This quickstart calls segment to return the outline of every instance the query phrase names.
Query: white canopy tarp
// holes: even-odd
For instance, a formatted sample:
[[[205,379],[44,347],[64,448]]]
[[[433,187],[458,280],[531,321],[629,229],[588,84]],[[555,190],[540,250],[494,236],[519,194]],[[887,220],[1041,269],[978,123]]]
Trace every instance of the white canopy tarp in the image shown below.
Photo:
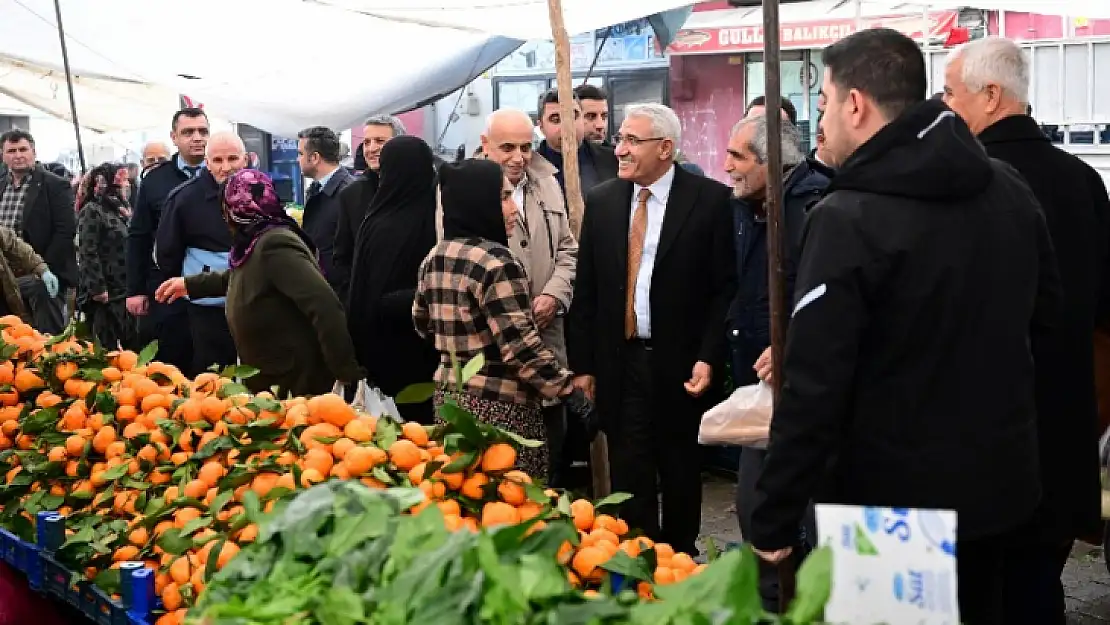
[[[100,132],[113,132],[166,125],[169,118],[178,106],[178,94],[170,89],[132,80],[99,76],[95,74],[83,74],[73,78],[74,93],[81,106],[78,110],[79,121],[83,127]],[[0,93],[28,108],[43,111],[61,119],[72,122],[65,73],[61,67],[32,63],[8,57],[0,57]]]
[[[551,38],[548,0],[313,0],[321,4],[336,6],[383,18],[432,25],[464,29],[526,40]],[[582,33],[694,4],[694,0],[562,0],[564,23],[569,34]]]
[[[71,68],[77,76],[90,75],[156,84],[199,101],[222,117],[247,123],[284,137],[312,124],[348,128],[372,112],[404,110],[469,82],[520,45],[520,41],[475,32],[395,22],[298,0],[192,0],[185,5],[176,0],[61,0]],[[0,0],[0,59],[58,67],[62,66],[53,0]],[[79,117],[94,118],[97,101],[84,99],[81,87],[75,88]],[[125,121],[137,99],[120,102],[113,115]],[[59,103],[68,99],[63,75],[59,85]],[[131,128],[149,127],[137,113]]]
[[[291,136],[308,125],[350,128],[370,113],[403,111],[432,100],[469,83],[530,38],[550,38],[546,0],[434,0],[390,0],[375,6],[393,10],[381,15],[371,15],[315,1],[293,0],[136,0],[61,0],[62,16],[73,74],[154,84],[195,99],[221,117],[250,124],[281,136]],[[0,60],[25,62],[46,67],[62,66],[53,0],[0,0]],[[571,33],[588,31],[689,4],[689,0],[564,0],[567,26]],[[97,104],[78,85],[75,89],[79,117],[100,115],[86,110]],[[467,20],[419,19],[413,7],[445,18],[466,5]],[[111,118],[127,123],[128,105],[121,103]],[[129,128],[148,127],[138,114]],[[67,98],[63,79],[59,84],[59,103]],[[477,28],[475,22],[487,22],[497,28]],[[25,94],[17,97],[42,102]]]

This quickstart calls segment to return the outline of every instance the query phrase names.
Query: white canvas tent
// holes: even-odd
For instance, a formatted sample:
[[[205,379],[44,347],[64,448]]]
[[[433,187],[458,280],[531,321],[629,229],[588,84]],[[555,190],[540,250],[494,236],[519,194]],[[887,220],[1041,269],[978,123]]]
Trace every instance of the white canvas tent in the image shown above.
[[[97,128],[91,121],[102,115],[101,128],[147,127],[144,114],[131,117],[131,107],[154,111],[164,124],[177,102],[165,102],[164,93],[181,93],[202,102],[219,117],[245,122],[281,136],[291,136],[306,126],[320,124],[338,128],[350,127],[372,112],[398,112],[437,98],[470,82],[531,37],[550,37],[545,0],[513,2],[474,0],[476,14],[500,27],[483,30],[445,19],[430,24],[401,15],[369,15],[338,6],[302,0],[193,0],[185,5],[176,0],[60,0],[71,68],[78,81],[74,89],[82,125]],[[61,56],[52,0],[0,0],[0,68],[21,63],[40,68],[60,68]],[[690,0],[592,0],[592,10],[585,0],[563,0],[570,9],[569,29],[586,31],[688,4]],[[66,101],[65,83],[51,74],[44,85],[33,85],[26,75],[19,84],[39,90],[13,96],[57,114],[52,98],[57,92],[59,104]],[[94,86],[125,95],[111,114],[91,111],[100,95],[84,94]],[[132,86],[145,82],[163,89],[137,90]],[[389,0],[393,7],[408,7],[410,0]],[[523,2],[534,10],[524,13],[513,12]],[[517,20],[529,20],[527,29]],[[497,32],[502,27],[513,36]]]
[[[927,8],[937,10],[949,10],[967,7],[986,10],[1037,13],[1041,14],[1091,18],[1110,18],[1110,0],[900,0],[883,0],[883,4],[897,9],[916,8]]]

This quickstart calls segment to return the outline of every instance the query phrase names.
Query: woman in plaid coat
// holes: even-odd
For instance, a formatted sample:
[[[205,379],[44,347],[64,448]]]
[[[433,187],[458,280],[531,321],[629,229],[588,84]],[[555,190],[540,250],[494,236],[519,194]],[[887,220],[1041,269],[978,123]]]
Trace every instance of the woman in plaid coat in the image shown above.
[[[571,372],[560,365],[552,351],[544,345],[531,314],[531,288],[525,272],[508,247],[508,234],[516,222],[517,208],[512,199],[512,187],[497,164],[483,160],[470,160],[455,164],[444,164],[439,171],[444,237],[421,265],[413,312],[417,333],[433,340],[442,357],[435,378],[439,389],[434,400],[438,408],[448,398],[485,422],[534,440],[544,440],[546,432],[541,410],[544,398],[562,398],[572,412],[585,419],[593,407],[580,390],[573,389]],[[461,389],[454,387],[451,353],[463,364],[481,353],[486,363]],[[523,449],[520,459],[521,468],[536,477],[547,474],[547,446]]]

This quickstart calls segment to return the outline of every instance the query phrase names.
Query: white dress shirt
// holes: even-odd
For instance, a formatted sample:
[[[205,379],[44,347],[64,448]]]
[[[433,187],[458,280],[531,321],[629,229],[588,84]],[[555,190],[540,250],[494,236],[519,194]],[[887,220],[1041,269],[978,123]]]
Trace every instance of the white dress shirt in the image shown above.
[[[647,187],[652,192],[647,202],[647,224],[643,252],[636,280],[634,305],[636,317],[637,339],[651,339],[651,304],[650,300],[652,276],[667,203],[674,178],[674,165],[654,183]],[[630,217],[630,231],[632,218],[637,208],[639,193],[645,187],[634,183]]]

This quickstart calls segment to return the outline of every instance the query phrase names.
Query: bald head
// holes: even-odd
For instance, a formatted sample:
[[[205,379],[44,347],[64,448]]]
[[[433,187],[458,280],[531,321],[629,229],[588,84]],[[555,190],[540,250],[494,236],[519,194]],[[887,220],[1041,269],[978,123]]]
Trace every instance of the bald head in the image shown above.
[[[248,163],[245,146],[241,138],[233,132],[224,131],[215,133],[209,138],[206,157],[208,169],[217,182],[222,184],[235,172],[247,166]]]
[[[500,164],[511,183],[515,185],[520,183],[524,176],[526,168],[532,157],[533,133],[533,121],[527,113],[518,109],[504,108],[492,113],[487,119],[487,129],[481,137],[482,149],[487,158]]]
[[[152,141],[144,145],[142,152],[142,166],[144,169],[165,161],[169,159],[170,153],[168,146],[164,142]]]

